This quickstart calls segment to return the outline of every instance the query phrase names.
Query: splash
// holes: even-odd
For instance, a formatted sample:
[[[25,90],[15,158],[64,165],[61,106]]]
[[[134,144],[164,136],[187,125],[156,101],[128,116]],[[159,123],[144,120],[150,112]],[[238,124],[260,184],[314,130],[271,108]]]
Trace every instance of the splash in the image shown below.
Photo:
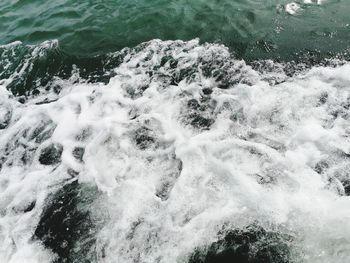
[[[286,64],[269,61],[256,61],[248,66],[244,61],[235,59],[226,47],[218,44],[201,44],[197,41],[152,41],[99,58],[92,69],[76,65],[59,54],[57,43],[50,42],[34,47],[26,47],[19,43],[2,47],[2,69],[0,92],[0,161],[0,254],[4,262],[164,262],[206,262],[227,255],[243,258],[247,262],[259,262],[263,258],[269,262],[347,262],[350,257],[350,202],[349,145],[350,83],[350,63],[339,60],[330,60],[320,65]],[[49,75],[40,64],[54,57],[58,62]],[[24,84],[29,86],[20,93],[16,93]]]
[[[300,3],[294,2],[292,2],[285,5],[285,12],[291,15],[295,15],[302,11],[302,7],[301,7]],[[324,3],[326,1],[318,0],[304,0],[303,3],[305,5],[315,4],[320,5]]]

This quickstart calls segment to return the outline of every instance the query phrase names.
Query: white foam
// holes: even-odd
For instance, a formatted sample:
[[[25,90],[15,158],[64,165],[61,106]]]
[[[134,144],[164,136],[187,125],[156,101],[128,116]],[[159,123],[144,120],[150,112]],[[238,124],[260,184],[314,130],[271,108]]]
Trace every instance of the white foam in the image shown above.
[[[263,76],[240,61],[234,61],[225,47],[211,44],[199,45],[198,41],[182,42],[165,42],[154,40],[143,50],[131,55],[115,70],[116,74],[108,84],[74,84],[62,81],[64,88],[57,101],[39,106],[29,102],[22,105],[10,97],[3,99],[13,110],[13,118],[8,128],[0,131],[0,149],[4,154],[7,143],[19,137],[27,146],[34,149],[33,159],[24,165],[18,161],[24,150],[18,145],[11,152],[0,173],[0,253],[5,262],[50,262],[50,253],[42,250],[31,238],[43,208],[45,198],[55,185],[70,177],[65,170],[72,168],[80,173],[79,180],[97,185],[104,194],[104,208],[110,219],[97,238],[98,262],[135,262],[139,257],[144,262],[184,262],[195,247],[215,241],[223,223],[237,228],[255,221],[267,228],[272,225],[294,237],[295,258],[302,262],[348,262],[350,255],[350,199],[345,195],[341,184],[330,185],[329,178],[350,179],[347,167],[348,159],[343,156],[350,153],[348,104],[350,79],[350,63],[335,68],[315,67],[282,83],[274,86],[263,80]],[[178,61],[177,69],[196,63],[198,57],[220,59],[240,66],[241,70],[252,81],[251,85],[240,83],[228,89],[219,89],[214,79],[198,74],[190,84],[184,80],[177,85],[164,85],[161,78],[150,78],[147,71],[160,61],[167,51]],[[201,97],[203,86],[212,88],[211,100],[217,103],[212,115],[215,122],[209,130],[197,130],[183,120],[188,113],[187,100]],[[55,169],[40,165],[38,161],[40,149],[50,142],[62,143],[64,149],[61,164]],[[53,136],[41,145],[20,134],[26,129],[30,133],[40,120],[51,119],[56,126]],[[137,148],[133,137],[137,128],[147,126],[155,140],[155,144],[144,150]],[[75,145],[85,147],[84,164],[77,162],[70,154]],[[168,199],[163,200],[155,194],[167,181],[172,187]],[[129,86],[133,88],[148,85],[142,96],[131,98],[126,91]],[[328,160],[329,169],[321,174],[314,171],[317,162]],[[36,201],[36,207],[28,213],[18,212],[32,200]],[[77,140],[77,135],[88,128],[90,136],[84,141]],[[176,175],[179,160],[183,163],[181,173]],[[319,98],[326,93],[328,97],[322,104]],[[170,69],[160,68],[159,72],[168,74]],[[6,93],[5,87],[1,87],[1,93]]]
[[[295,2],[291,2],[291,3],[286,4],[285,9],[285,11],[291,15],[295,15],[297,12],[301,10],[301,9],[300,5]]]
[[[310,5],[315,4],[320,5],[324,3],[326,1],[320,0],[305,0],[302,2],[292,2],[285,5],[285,12],[291,15],[295,15],[301,12],[303,8],[302,9],[303,4],[306,5]]]
[[[319,5],[323,3],[325,1],[321,0],[304,0],[304,3],[307,4],[314,4],[315,3]]]

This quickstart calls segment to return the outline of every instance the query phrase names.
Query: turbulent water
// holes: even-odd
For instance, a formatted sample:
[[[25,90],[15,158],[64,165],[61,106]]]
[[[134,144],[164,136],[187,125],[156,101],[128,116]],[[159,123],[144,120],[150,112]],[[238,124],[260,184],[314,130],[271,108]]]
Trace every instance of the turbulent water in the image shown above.
[[[200,37],[201,42],[219,42],[225,44],[240,57],[252,59],[259,58],[269,59],[273,57],[290,58],[296,59],[295,54],[303,50],[323,55],[339,52],[349,47],[348,42],[350,35],[350,22],[349,18],[350,6],[348,0],[273,0],[136,0],[63,0],[57,1],[35,0],[1,0],[0,5],[0,43],[8,43],[19,40],[31,44],[37,44],[50,39],[58,39],[62,48],[71,53],[85,56],[89,54],[100,54],[109,51],[115,51],[125,47],[131,47],[143,42],[155,39],[170,40],[189,40]]]
[[[0,48],[0,262],[9,263],[173,263],[330,263],[345,263],[350,261],[350,66],[348,51],[349,25],[344,17],[350,7],[346,1],[199,1],[98,1],[94,4],[84,1],[61,1],[55,4],[44,1],[5,1],[0,4],[0,40],[4,43]],[[310,30],[326,32],[326,23],[331,33],[310,35]],[[323,18],[312,21],[323,12]]]

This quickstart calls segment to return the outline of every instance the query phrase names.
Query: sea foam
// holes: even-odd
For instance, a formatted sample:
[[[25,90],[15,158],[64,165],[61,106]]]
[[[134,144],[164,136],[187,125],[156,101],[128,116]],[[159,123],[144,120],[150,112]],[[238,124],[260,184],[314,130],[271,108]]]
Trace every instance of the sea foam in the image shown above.
[[[334,61],[325,66],[315,65],[288,76],[285,65],[269,61],[261,61],[252,66],[234,58],[226,47],[216,44],[199,44],[197,40],[185,42],[154,40],[109,56],[109,60],[122,57],[122,61],[108,72],[109,82],[92,81],[82,78],[79,68],[75,68],[69,78],[55,77],[45,87],[37,84],[38,93],[27,93],[21,101],[9,91],[21,72],[17,70],[2,79],[0,89],[0,139],[0,254],[3,262],[81,262],[85,259],[98,262],[188,262],[195,251],[213,244],[220,244],[220,234],[254,225],[279,235],[289,250],[284,262],[347,262],[350,258],[350,176],[349,171],[350,137],[350,64],[345,61]],[[32,69],[33,59],[43,59],[46,49],[56,48],[47,43],[34,49],[19,68]],[[260,248],[252,246],[252,253]],[[62,213],[68,216],[61,220]]]

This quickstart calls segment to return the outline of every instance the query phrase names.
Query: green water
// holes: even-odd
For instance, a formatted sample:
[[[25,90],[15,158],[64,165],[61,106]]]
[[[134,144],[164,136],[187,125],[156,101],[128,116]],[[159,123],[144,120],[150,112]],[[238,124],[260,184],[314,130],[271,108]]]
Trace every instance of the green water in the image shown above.
[[[330,53],[334,54],[343,51],[349,47],[350,31],[350,0],[325,0],[321,5],[300,3],[301,9],[297,14],[292,16],[285,11],[285,5],[291,1],[279,0],[126,0],[62,0],[58,1],[30,0],[2,0],[0,4],[0,43],[5,44],[18,40],[28,44],[35,44],[51,39],[58,39],[61,47],[66,53],[82,56],[89,56],[119,50],[124,47],[134,46],[145,41],[157,38],[164,40],[200,38],[201,42],[217,42],[225,44],[238,56],[246,59],[267,58],[275,58],[288,59],[294,58],[296,53],[314,51],[323,56]]]

